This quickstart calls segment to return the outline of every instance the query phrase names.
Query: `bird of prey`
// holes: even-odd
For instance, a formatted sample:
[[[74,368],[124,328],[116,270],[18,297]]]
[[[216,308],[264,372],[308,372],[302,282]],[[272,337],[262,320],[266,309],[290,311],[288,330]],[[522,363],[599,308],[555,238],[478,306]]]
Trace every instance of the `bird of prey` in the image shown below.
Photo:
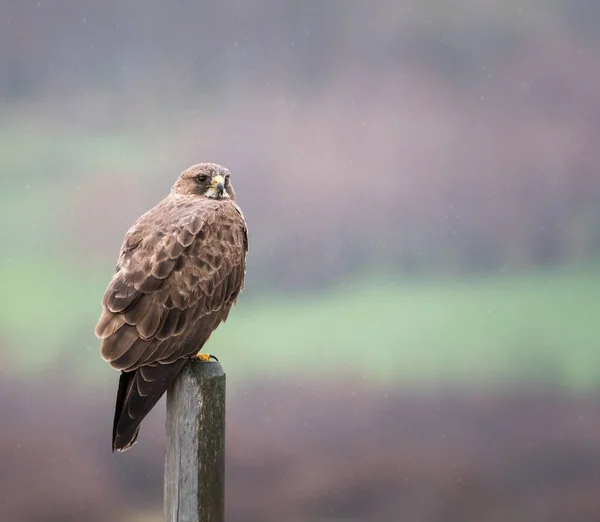
[[[208,356],[199,352],[219,324],[225,321],[244,284],[248,239],[246,221],[240,208],[236,203],[229,171],[216,163],[202,163],[190,167],[180,174],[169,195],[137,220],[127,233],[122,246],[115,273],[103,297],[101,316],[94,331],[101,340],[101,356],[115,369],[121,371],[116,401],[112,440],[113,451],[125,451],[136,442],[141,422],[193,357],[208,361]]]

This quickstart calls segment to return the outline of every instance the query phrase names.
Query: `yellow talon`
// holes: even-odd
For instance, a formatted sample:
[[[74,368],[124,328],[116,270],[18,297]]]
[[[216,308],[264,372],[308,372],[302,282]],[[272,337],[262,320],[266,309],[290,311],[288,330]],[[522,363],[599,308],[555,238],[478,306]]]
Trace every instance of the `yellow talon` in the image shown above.
[[[208,361],[212,358],[210,357],[214,357],[207,353],[200,353],[200,352],[195,355],[195,358],[201,361],[202,362],[210,362]]]

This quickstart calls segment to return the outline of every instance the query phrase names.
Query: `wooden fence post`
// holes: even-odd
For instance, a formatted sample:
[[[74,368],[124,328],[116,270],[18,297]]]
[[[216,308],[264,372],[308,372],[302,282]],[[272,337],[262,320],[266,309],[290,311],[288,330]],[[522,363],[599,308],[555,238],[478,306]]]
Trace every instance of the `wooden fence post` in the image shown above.
[[[225,374],[219,362],[198,362],[194,361],[186,367],[167,393],[166,445],[164,492],[164,503],[165,521],[170,522],[224,522],[224,455],[225,433]]]

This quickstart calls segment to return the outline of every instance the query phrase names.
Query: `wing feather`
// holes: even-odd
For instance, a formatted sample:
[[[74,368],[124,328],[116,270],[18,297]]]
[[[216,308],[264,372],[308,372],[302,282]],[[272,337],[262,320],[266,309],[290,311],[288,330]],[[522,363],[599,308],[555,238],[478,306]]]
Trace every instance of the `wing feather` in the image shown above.
[[[134,366],[142,360],[150,345],[148,341],[138,337],[128,349],[117,358],[111,361],[111,365],[116,369],[121,370]]]
[[[135,307],[131,307],[131,308],[124,312],[123,316],[127,324],[135,326],[143,320],[152,304],[152,295],[143,295],[138,301]]]
[[[124,316],[120,314],[114,314],[107,310],[103,310],[100,318],[96,326],[95,331],[96,336],[100,338],[106,338],[112,335],[125,324],[126,320]]]
[[[177,263],[178,259],[165,259],[160,261],[157,260],[156,264],[153,266],[152,273],[153,276],[159,279],[164,279],[170,275]]]
[[[102,340],[101,349],[101,354],[104,359],[112,364],[112,362],[119,358],[130,349],[130,347],[140,338],[135,327],[126,325],[122,327],[112,335]]]
[[[237,205],[200,199],[195,208],[172,197],[166,199],[135,223],[126,236],[115,274],[105,294],[103,301],[104,310],[97,326],[97,333],[102,339],[102,355],[117,369],[129,372],[146,366],[170,363],[197,353],[221,321],[225,319],[243,285],[247,247],[247,235],[245,222]]]
[[[141,296],[135,288],[119,278],[115,276],[106,292],[103,300],[103,304],[110,312],[117,313],[125,311],[130,306]]]
[[[152,338],[156,333],[162,320],[162,316],[168,311],[163,307],[152,304],[148,309],[146,313],[136,325],[138,334],[143,338],[146,339]]]
[[[181,310],[177,308],[172,308],[170,309],[166,309],[163,313],[165,319],[160,328],[156,333],[156,338],[160,341],[165,340],[173,336],[177,326]]]

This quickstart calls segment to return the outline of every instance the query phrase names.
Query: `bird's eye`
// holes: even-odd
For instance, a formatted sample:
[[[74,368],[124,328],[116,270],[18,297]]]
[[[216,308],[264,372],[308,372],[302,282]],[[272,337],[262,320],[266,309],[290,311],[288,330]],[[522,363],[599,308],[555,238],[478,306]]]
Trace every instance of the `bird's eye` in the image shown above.
[[[199,183],[205,183],[210,180],[210,176],[206,174],[199,174],[196,178]]]
[[[224,178],[225,179],[225,183],[229,183],[230,179],[230,174],[226,174]]]

